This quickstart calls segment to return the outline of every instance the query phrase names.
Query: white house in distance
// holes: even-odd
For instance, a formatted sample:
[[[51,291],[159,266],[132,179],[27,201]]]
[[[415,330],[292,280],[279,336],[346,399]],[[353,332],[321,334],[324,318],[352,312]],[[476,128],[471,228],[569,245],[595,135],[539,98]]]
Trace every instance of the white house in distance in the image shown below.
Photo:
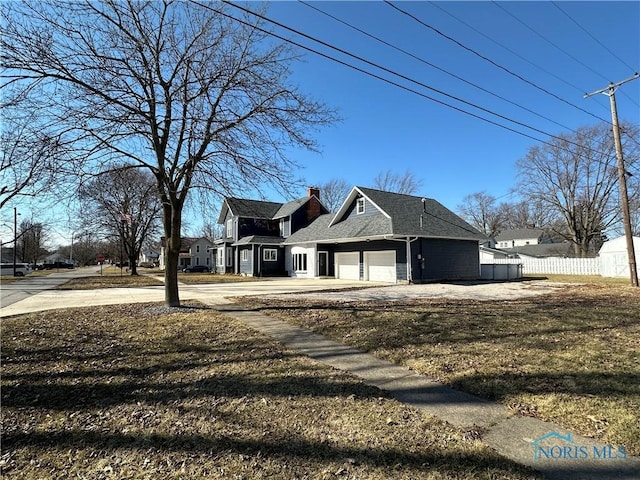
[[[617,238],[604,242],[599,252],[600,264],[600,274],[604,277],[630,277],[629,262],[625,235]],[[633,237],[633,242],[635,254],[636,265],[640,265],[640,237]]]
[[[211,257],[210,250],[213,245],[211,241],[203,237],[199,238],[183,237],[181,240],[181,247],[179,257],[179,263],[178,268],[181,270],[187,266],[196,265],[205,265],[211,268]],[[164,260],[165,256],[165,237],[161,237],[161,251],[159,259],[159,268],[164,270],[165,266]]]
[[[505,230],[495,237],[496,243],[496,247],[500,249],[507,249],[530,245],[536,245],[544,243],[549,243],[546,232],[544,230],[535,228],[525,228],[519,229]]]

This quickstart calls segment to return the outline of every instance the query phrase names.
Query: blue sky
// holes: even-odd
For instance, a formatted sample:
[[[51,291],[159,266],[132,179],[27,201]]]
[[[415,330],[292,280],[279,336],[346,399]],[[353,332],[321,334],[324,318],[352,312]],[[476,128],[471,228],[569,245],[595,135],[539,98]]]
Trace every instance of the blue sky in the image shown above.
[[[366,36],[300,2],[272,2],[266,15],[270,18],[431,87],[552,135],[611,119],[608,96],[600,95],[585,100],[583,95],[632,76],[640,67],[640,2],[399,2],[395,5],[504,68],[497,67],[381,1],[371,2],[313,2],[309,4],[507,100],[500,99]],[[323,153],[291,152],[306,168],[301,172],[309,183],[321,183],[333,177],[344,178],[349,184],[371,185],[376,174],[389,169],[401,173],[409,169],[424,183],[420,194],[434,198],[454,210],[466,194],[484,190],[507,201],[515,198],[508,195],[516,180],[514,165],[537,141],[474,118],[308,52],[303,63],[295,65],[294,79],[304,91],[338,109],[342,121],[316,135]],[[542,140],[550,138],[546,135],[501,119],[343,55],[275,26],[275,32],[446,102]],[[620,119],[640,124],[640,79],[623,85],[616,96]]]
[[[583,95],[632,76],[640,67],[640,2],[399,2],[394,4],[437,30],[496,63],[501,69],[382,2],[311,2],[311,5],[488,91],[494,96],[380,43],[297,1],[269,2],[267,17],[426,85],[552,135],[611,118],[608,96],[600,95],[584,100]],[[293,65],[293,80],[304,92],[336,109],[343,121],[316,133],[322,154],[291,150],[290,156],[305,167],[298,173],[312,186],[336,177],[355,185],[371,186],[376,173],[389,170],[401,173],[409,169],[424,183],[419,195],[435,198],[454,211],[465,195],[483,190],[504,201],[517,200],[510,192],[516,181],[515,162],[538,142],[464,114],[310,53],[304,53],[302,61]],[[448,103],[545,141],[549,136],[506,121],[343,55],[273,25],[276,33]],[[620,119],[640,124],[640,79],[625,84],[616,95]],[[58,211],[51,219],[58,243],[70,243],[71,233],[68,216]],[[3,211],[0,235],[4,242],[11,234],[12,210]],[[186,217],[187,235],[200,233],[201,220]],[[28,206],[22,205],[23,218],[31,216]],[[34,205],[34,218],[41,219],[43,213]],[[528,80],[530,84],[507,73],[505,69]],[[272,200],[285,200],[273,191]],[[258,3],[249,3],[249,7],[258,9]]]

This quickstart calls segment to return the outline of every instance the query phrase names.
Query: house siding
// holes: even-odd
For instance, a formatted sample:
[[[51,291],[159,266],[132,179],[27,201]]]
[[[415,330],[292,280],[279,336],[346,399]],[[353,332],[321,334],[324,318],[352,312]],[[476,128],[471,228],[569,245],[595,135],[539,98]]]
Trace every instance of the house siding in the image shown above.
[[[411,251],[413,260],[412,275],[413,281],[417,283],[422,281],[445,280],[478,279],[480,274],[479,249],[478,242],[470,240],[432,239],[420,239],[412,243]],[[422,261],[418,259],[418,255],[422,257]]]
[[[356,199],[350,204],[343,217],[343,219],[354,218],[363,218],[377,216],[381,216],[384,214],[365,197],[360,197],[365,199],[365,208],[364,213],[358,214],[356,207],[358,199]]]
[[[246,236],[256,235],[265,236],[274,236],[276,237],[280,235],[280,225],[279,221],[262,219],[244,218],[238,218],[238,235],[240,239]]]

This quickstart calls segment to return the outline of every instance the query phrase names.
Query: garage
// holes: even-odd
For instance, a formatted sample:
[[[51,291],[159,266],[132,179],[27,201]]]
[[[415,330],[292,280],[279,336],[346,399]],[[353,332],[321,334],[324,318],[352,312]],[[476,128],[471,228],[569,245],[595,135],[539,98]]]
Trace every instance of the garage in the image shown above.
[[[335,266],[336,278],[348,280],[360,280],[359,252],[346,252],[344,253],[335,253]]]
[[[391,251],[364,252],[365,274],[365,280],[372,281],[390,283],[396,283],[397,278],[396,273],[396,252],[391,250]]]

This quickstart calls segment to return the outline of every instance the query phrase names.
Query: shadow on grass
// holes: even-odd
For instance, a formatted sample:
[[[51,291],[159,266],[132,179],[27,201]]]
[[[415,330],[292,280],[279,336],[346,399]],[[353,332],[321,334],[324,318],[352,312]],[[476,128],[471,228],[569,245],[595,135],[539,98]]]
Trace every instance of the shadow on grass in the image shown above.
[[[272,379],[264,377],[259,371],[254,375],[230,375],[218,374],[199,380],[190,382],[170,381],[142,381],[138,379],[131,380],[94,383],[78,383],[73,378],[67,383],[20,383],[12,385],[5,385],[2,390],[2,407],[22,407],[27,406],[66,411],[81,408],[102,408],[139,402],[150,403],[161,403],[198,398],[226,396],[226,397],[263,396],[275,395],[287,397],[296,396],[330,397],[355,395],[361,397],[379,398],[382,394],[378,389],[364,385],[356,381],[336,381],[314,377],[311,372],[307,375],[301,374],[290,377],[280,376]]]
[[[427,453],[413,453],[384,447],[351,448],[332,445],[318,441],[312,441],[289,434],[285,438],[278,435],[259,439],[242,439],[228,436],[178,435],[105,433],[73,430],[65,432],[35,432],[27,434],[14,433],[3,436],[3,447],[9,449],[24,447],[49,448],[53,445],[62,451],[70,449],[88,448],[107,452],[122,449],[138,449],[187,454],[215,455],[221,453],[286,459],[296,458],[307,465],[312,464],[344,461],[354,465],[364,465],[374,467],[401,468],[427,472],[433,469],[450,474],[486,471],[518,472],[524,474],[531,471],[494,453],[482,452],[477,453],[449,451],[442,448],[429,449]]]

